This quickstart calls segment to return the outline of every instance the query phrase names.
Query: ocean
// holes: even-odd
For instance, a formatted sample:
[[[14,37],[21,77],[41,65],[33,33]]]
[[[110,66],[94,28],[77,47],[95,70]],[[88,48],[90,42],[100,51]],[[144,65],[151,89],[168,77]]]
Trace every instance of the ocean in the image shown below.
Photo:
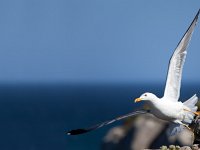
[[[135,104],[133,99],[139,96],[146,91],[155,93],[159,97],[163,96],[164,84],[145,83],[141,84],[120,84],[116,83],[110,84],[105,84],[100,84],[4,84],[0,86],[0,149],[5,150],[53,150],[57,149],[62,150],[100,150],[101,144],[103,138],[111,127],[118,125],[123,122],[118,122],[101,129],[83,135],[75,136],[69,136],[65,134],[65,131],[78,128],[87,127],[95,124],[130,112],[141,106],[143,104]],[[200,88],[199,84],[190,84],[182,83],[181,99],[186,100],[194,94],[200,95]]]

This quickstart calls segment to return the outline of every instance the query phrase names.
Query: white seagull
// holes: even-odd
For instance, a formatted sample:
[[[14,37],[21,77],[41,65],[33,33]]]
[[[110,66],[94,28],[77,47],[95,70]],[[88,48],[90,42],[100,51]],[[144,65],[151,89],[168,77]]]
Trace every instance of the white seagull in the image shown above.
[[[66,132],[66,134],[71,135],[75,135],[84,133],[97,129],[114,122],[128,117],[140,114],[148,113],[152,113],[154,115],[158,118],[164,120],[169,121],[173,123],[170,128],[171,129],[167,132],[171,135],[174,135],[179,132],[184,128],[189,128],[188,126],[192,121],[193,120],[195,115],[200,115],[200,112],[197,112],[197,106],[195,106],[198,100],[197,96],[195,95],[183,103],[179,101],[181,83],[182,71],[187,52],[187,48],[198,19],[198,16],[200,12],[200,10],[199,10],[191,24],[184,35],[180,41],[171,58],[169,63],[167,79],[163,98],[159,98],[155,95],[151,93],[146,93],[142,94],[139,98],[135,99],[135,102],[144,101],[145,101],[149,104],[150,108],[149,110],[141,110],[130,113],[129,114],[118,117],[109,121],[107,121],[85,129],[79,129],[73,130]]]
[[[157,96],[152,93],[146,93],[142,94],[139,98],[135,99],[135,102],[143,101],[147,101],[150,107],[150,112],[158,118],[175,123],[170,129],[169,134],[173,135],[181,131],[182,131],[183,127],[185,127],[189,128],[188,126],[192,121],[195,115],[199,115],[200,113],[195,111],[197,111],[197,106],[195,106],[198,100],[196,94],[189,99],[183,103],[179,101],[181,82],[183,66],[184,64],[187,52],[187,48],[193,32],[198,19],[198,17],[200,10],[199,10],[191,24],[186,32],[178,44],[170,60],[168,68],[168,72],[165,89],[163,98],[158,98]]]

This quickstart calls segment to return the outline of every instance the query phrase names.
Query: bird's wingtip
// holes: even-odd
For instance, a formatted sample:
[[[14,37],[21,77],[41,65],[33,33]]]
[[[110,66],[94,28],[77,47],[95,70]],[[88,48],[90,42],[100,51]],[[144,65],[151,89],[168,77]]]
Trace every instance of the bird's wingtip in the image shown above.
[[[198,17],[200,12],[200,7],[197,13],[197,17]]]
[[[200,12],[200,8],[197,13],[195,18],[199,19],[198,18]]]
[[[64,130],[65,134],[70,135],[71,135],[71,131],[65,131]]]
[[[198,18],[200,13],[200,9],[199,9],[192,23],[195,22],[199,21],[198,20]]]

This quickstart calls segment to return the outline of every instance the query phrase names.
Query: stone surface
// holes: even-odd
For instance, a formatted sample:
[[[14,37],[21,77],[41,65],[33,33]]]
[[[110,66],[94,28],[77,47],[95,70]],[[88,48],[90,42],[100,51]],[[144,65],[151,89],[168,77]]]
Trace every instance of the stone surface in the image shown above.
[[[200,145],[199,144],[195,144],[192,146],[192,150],[200,150]]]
[[[181,147],[181,149],[179,150],[193,150],[188,146],[185,146]]]

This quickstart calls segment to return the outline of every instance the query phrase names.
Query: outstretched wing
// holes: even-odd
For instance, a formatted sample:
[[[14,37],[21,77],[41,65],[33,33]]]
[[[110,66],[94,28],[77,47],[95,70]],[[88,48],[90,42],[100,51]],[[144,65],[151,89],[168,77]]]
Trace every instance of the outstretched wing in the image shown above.
[[[76,135],[86,133],[97,129],[110,124],[116,121],[117,121],[133,116],[141,114],[144,114],[150,112],[147,110],[141,110],[139,111],[135,111],[131,113],[121,116],[111,120],[107,121],[101,123],[88,128],[82,129],[77,129],[65,132],[67,133],[65,134],[72,135]]]
[[[180,93],[181,81],[182,75],[182,71],[183,67],[187,52],[187,47],[191,38],[193,32],[198,19],[198,17],[200,10],[199,10],[191,24],[184,35],[180,41],[171,58],[169,63],[168,70],[167,80],[166,83],[164,95],[164,99],[167,100],[178,101]]]

